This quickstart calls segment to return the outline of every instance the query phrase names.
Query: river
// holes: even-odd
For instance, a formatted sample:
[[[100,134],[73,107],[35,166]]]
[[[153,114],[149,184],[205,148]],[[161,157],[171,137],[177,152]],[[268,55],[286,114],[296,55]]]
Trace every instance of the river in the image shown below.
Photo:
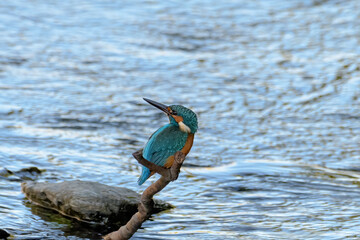
[[[4,173],[34,166],[45,172],[27,177],[37,181],[89,180],[109,185],[127,187],[140,193],[157,177],[153,177],[142,186],[137,185],[140,167],[130,154],[143,146],[152,132],[167,122],[166,116],[141,99],[145,97],[167,104],[181,104],[195,110],[199,119],[199,130],[195,137],[194,147],[187,158],[179,179],[155,196],[174,205],[174,209],[156,214],[134,235],[135,239],[360,239],[360,0],[323,0],[187,1],[143,1],[83,0],[75,1],[14,0],[0,2],[0,171]],[[14,239],[69,239],[74,240],[99,239],[107,230],[89,225],[85,225],[29,203],[21,192],[20,183],[25,178],[9,174],[0,174],[0,227],[12,234]]]

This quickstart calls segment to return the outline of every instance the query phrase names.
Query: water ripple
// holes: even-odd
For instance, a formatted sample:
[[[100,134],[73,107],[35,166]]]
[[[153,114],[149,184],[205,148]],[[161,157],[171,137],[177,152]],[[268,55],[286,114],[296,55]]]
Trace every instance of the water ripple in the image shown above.
[[[97,239],[110,230],[101,226],[83,225],[47,210],[29,204],[20,192],[20,177],[8,173],[31,167],[47,170],[35,177],[38,181],[91,180],[115,186],[124,186],[140,192],[145,188],[135,185],[141,167],[132,158],[131,153],[142,147],[152,132],[167,121],[165,116],[141,100],[144,96],[169,104],[176,103],[185,105],[197,111],[200,124],[193,149],[186,161],[180,178],[157,196],[177,206],[169,211],[155,214],[133,238],[140,239],[262,239],[358,238],[359,214],[360,106],[360,60],[359,33],[355,30],[360,23],[358,1],[319,0],[293,1],[165,1],[77,1],[77,3],[17,0],[0,4],[0,29],[2,33],[0,44],[0,213],[0,225],[18,239]]]

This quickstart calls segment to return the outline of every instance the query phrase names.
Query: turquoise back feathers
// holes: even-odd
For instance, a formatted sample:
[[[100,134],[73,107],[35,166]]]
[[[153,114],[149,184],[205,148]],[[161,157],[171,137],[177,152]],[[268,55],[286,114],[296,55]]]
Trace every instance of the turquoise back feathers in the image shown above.
[[[194,112],[187,108],[180,105],[172,105],[163,110],[165,105],[160,104],[154,101],[144,99],[147,101],[151,101],[150,104],[151,104],[167,113],[170,123],[160,128],[151,135],[143,150],[143,157],[147,160],[152,162],[160,166],[168,165],[171,158],[177,151],[181,151],[187,143],[189,135],[195,134],[198,128],[197,116]],[[142,173],[138,180],[139,185],[143,184],[152,174],[149,169],[143,166],[142,169]],[[161,108],[155,105],[156,104],[161,105]]]
[[[185,144],[186,140],[187,140],[188,134],[184,132],[180,131],[178,127],[171,124],[167,124],[156,131],[150,138],[145,146],[143,150],[143,157],[148,160],[160,166],[164,166],[168,158],[176,153],[176,152],[181,150]],[[143,166],[142,173],[138,181],[139,186],[144,182],[150,177],[151,173],[149,169]]]

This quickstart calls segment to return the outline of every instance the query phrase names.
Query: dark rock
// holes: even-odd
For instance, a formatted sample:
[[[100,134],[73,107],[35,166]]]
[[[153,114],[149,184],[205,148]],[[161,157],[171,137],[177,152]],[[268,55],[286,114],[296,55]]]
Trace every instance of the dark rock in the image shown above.
[[[36,167],[27,167],[29,168],[24,168],[17,171],[11,171],[5,168],[1,169],[0,170],[0,178],[6,178],[7,180],[14,181],[35,180],[41,173],[45,171],[46,170],[41,170]]]
[[[21,170],[15,172],[18,173],[27,172],[33,174],[40,174],[45,170],[41,170],[36,167],[30,167],[26,168],[22,168]]]
[[[6,239],[11,235],[5,231],[6,230],[0,229],[0,239]]]
[[[0,170],[0,176],[5,177],[7,177],[13,174],[13,172],[5,168],[4,168]]]
[[[26,182],[22,183],[22,190],[30,201],[43,207],[53,209],[64,215],[77,219],[81,221],[90,222],[111,223],[122,222],[130,217],[137,211],[137,207],[140,200],[140,195],[132,190],[126,188],[109,186],[95,182],[81,181],[68,181],[60,183],[30,182]],[[159,200],[155,200],[154,213],[171,208],[171,205]]]
[[[27,167],[29,168],[24,168],[19,170],[19,171],[14,172],[14,175],[21,179],[22,180],[33,180],[37,177],[43,172],[46,170],[41,170],[36,167]]]

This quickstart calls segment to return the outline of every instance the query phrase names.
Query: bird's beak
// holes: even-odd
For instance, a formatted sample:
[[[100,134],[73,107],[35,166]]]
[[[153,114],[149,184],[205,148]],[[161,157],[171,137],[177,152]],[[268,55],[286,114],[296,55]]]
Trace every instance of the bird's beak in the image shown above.
[[[168,106],[165,105],[149,99],[145,98],[143,98],[145,101],[159,109],[166,113],[166,114],[171,115],[171,114],[168,109]]]

